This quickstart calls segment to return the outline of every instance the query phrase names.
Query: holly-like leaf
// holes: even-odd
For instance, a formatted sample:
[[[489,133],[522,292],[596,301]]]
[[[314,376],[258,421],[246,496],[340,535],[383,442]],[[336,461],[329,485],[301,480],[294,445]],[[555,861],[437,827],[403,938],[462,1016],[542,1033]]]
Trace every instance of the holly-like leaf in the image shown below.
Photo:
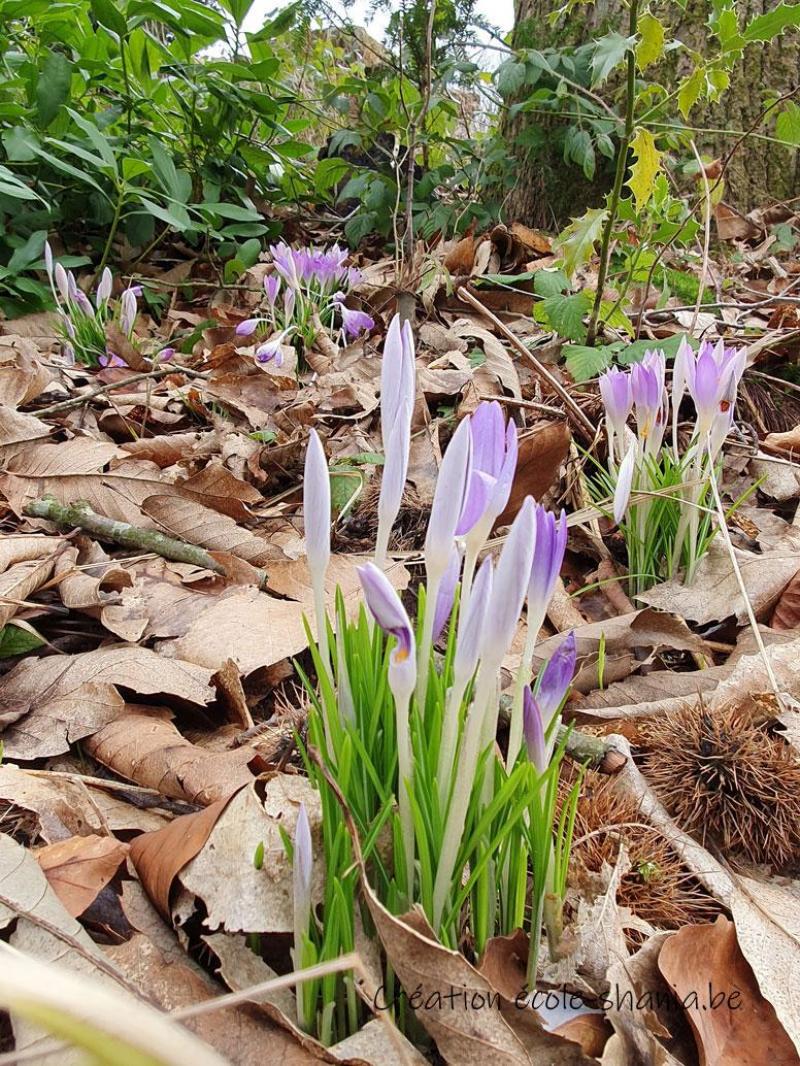
[[[640,39],[636,47],[636,58],[639,69],[643,70],[663,56],[665,39],[665,29],[661,21],[649,12],[645,12],[639,19],[638,28]]]
[[[794,27],[800,27],[800,3],[787,3],[783,0],[774,9],[754,18],[744,29],[743,37],[747,43],[756,42],[767,42],[780,35],[787,29]]]
[[[699,98],[705,84],[705,72],[703,66],[699,66],[681,83],[678,94],[678,106],[684,118],[688,118],[688,114]]]
[[[660,170],[662,153],[656,148],[654,137],[649,131],[643,128],[639,128],[631,144],[631,149],[636,158],[632,166],[628,185],[632,192],[637,210],[641,211],[649,201],[653,191],[656,177]]]
[[[570,296],[558,295],[550,296],[534,307],[534,319],[554,330],[559,336],[572,341],[580,342],[586,339],[587,329],[583,320],[590,310],[594,295],[587,289]]]
[[[592,257],[595,243],[600,240],[607,215],[607,208],[589,208],[584,215],[572,221],[553,242],[553,250],[562,256],[564,271],[570,277]]]
[[[624,37],[613,31],[597,40],[591,60],[592,74],[592,84],[596,86],[604,82],[610,73],[624,58],[627,52],[635,46],[636,41],[635,37]]]

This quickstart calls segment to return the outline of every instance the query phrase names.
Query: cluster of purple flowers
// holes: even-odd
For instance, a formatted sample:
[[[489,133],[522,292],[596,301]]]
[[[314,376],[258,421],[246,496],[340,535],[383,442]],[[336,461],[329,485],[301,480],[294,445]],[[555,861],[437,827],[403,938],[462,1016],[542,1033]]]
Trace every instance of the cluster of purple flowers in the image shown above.
[[[314,329],[312,319],[316,314],[326,326],[335,326],[342,341],[352,339],[374,328],[374,320],[366,313],[346,306],[347,293],[361,280],[360,270],[348,265],[349,251],[336,244],[327,248],[310,247],[295,249],[283,242],[270,247],[274,270],[263,279],[266,302],[265,313],[242,321],[235,330],[238,336],[249,336],[255,333],[269,333],[269,338],[257,347],[255,357],[258,362],[280,365],[282,361],[281,346],[290,337],[297,335],[307,342],[313,341]]]
[[[51,246],[46,241],[44,249],[45,262],[51,289],[58,311],[63,342],[63,354],[69,361],[94,366],[127,366],[123,359],[108,349],[106,337],[106,324],[115,318],[120,330],[129,341],[133,338],[138,311],[138,298],[143,291],[140,285],[130,286],[123,291],[116,305],[112,304],[113,277],[109,268],[105,267],[101,274],[92,300],[78,285],[73,273],[54,260]],[[158,355],[159,361],[166,361],[174,355],[174,348],[163,348]]]

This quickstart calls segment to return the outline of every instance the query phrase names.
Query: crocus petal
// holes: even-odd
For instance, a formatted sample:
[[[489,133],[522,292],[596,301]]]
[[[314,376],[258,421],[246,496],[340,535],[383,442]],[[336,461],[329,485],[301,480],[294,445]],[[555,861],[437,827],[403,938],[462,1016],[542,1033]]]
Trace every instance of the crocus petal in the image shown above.
[[[544,773],[548,764],[548,758],[542,713],[541,709],[529,686],[525,685],[523,696],[523,731],[530,760],[540,774]]]
[[[131,288],[127,288],[122,294],[120,301],[120,327],[125,335],[130,335],[133,330],[137,314],[137,300],[135,295]]]
[[[636,442],[632,442],[620,467],[617,478],[617,483],[614,494],[613,507],[614,520],[617,525],[621,523],[627,509],[630,497],[635,469],[637,450]]]
[[[303,488],[303,510],[307,558],[309,569],[316,580],[322,580],[327,569],[330,556],[330,524],[331,506],[329,470],[322,443],[316,431],[311,429],[306,453]]]
[[[535,547],[528,588],[529,612],[538,617],[543,616],[552,595],[555,584],[560,572],[567,540],[567,527],[566,516],[563,510],[557,523],[554,515],[537,503],[535,511],[536,523]]]
[[[53,265],[54,263],[52,249],[47,239],[44,244],[44,255],[47,273],[52,282],[53,274]]]
[[[574,631],[571,631],[544,667],[537,688],[537,700],[546,728],[563,701],[574,676],[577,652]]]
[[[475,672],[484,638],[484,629],[486,614],[492,593],[494,574],[494,565],[491,556],[487,556],[481,565],[475,578],[463,623],[459,627],[458,638],[453,663],[454,687],[463,688]]]
[[[343,329],[346,335],[351,338],[356,337],[362,332],[368,332],[374,328],[375,323],[373,318],[365,312],[349,309],[342,304],[339,309],[342,317]]]
[[[274,306],[281,284],[281,278],[276,274],[265,275],[263,286],[270,306]]]
[[[389,684],[396,699],[409,698],[416,684],[416,644],[412,625],[397,593],[383,572],[371,562],[357,569],[369,610],[378,625],[387,633],[395,637],[397,642],[390,655]]]
[[[619,437],[624,436],[624,428],[631,411],[632,406],[631,375],[613,367],[600,376],[598,380],[599,387],[609,425],[613,433]]]
[[[246,319],[237,324],[235,331],[235,335],[240,336],[248,336],[255,332],[259,326],[267,321],[262,317],[253,317],[255,318]]]
[[[513,523],[501,553],[495,573],[491,598],[489,602],[484,628],[484,638],[481,657],[498,667],[512,642],[520,615],[527,588],[526,577],[530,572],[535,544],[536,528],[533,499],[527,496]]]
[[[111,296],[113,284],[113,278],[110,269],[107,267],[104,269],[97,287],[96,294],[96,303],[98,308],[105,304]]]
[[[157,353],[157,357],[160,362],[166,362],[171,360],[174,356],[176,351],[174,347],[169,347],[169,346],[162,349]]]
[[[429,583],[439,579],[449,563],[457,525],[462,511],[469,476],[471,443],[469,419],[465,418],[459,425],[448,446],[440,468],[429,520],[425,543],[425,564]]]
[[[60,263],[55,263],[54,274],[56,285],[61,296],[65,302],[69,302],[71,297],[68,274]]]
[[[450,562],[444,574],[439,588],[434,615],[432,638],[434,642],[438,640],[452,612],[456,588],[460,576],[461,562],[461,552],[454,544]]]
[[[410,449],[410,413],[404,408],[395,421],[386,452],[378,506],[379,526],[387,530],[387,540],[401,507],[406,482]]]
[[[395,315],[390,323],[385,339],[381,367],[381,424],[384,452],[388,451],[388,442],[393,429],[399,407],[402,401],[403,345],[402,328],[399,315]]]

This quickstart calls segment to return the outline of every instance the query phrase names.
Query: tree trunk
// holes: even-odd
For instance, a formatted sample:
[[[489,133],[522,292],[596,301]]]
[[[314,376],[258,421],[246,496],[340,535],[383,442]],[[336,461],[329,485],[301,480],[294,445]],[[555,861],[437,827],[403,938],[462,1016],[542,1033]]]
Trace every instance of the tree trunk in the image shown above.
[[[515,184],[505,200],[504,213],[509,221],[518,220],[535,227],[559,228],[591,206],[598,206],[613,181],[613,166],[598,156],[596,176],[589,182],[574,163],[565,163],[553,140],[560,121],[522,112],[510,116],[507,111],[501,124],[501,133],[515,161]],[[712,156],[724,156],[741,133],[753,127],[763,109],[766,90],[779,94],[797,86],[800,75],[800,33],[789,32],[768,45],[751,44],[732,70],[731,85],[717,105],[694,108],[688,122],[699,128],[694,137],[700,151]],[[726,173],[725,200],[744,211],[771,201],[787,199],[800,193],[800,152],[779,147],[762,136],[774,132],[774,115],[734,154]],[[626,6],[619,0],[599,0],[594,4],[575,6],[568,19],[551,26],[547,17],[561,5],[561,0],[515,0],[515,28],[512,43],[515,48],[545,48],[580,45],[611,31],[627,34]],[[648,70],[647,77],[672,86],[692,69],[689,48],[703,54],[708,48],[709,0],[688,0],[684,12],[679,4],[659,5],[657,13],[672,24],[669,32],[687,47],[671,53],[658,67]],[[740,25],[776,6],[778,0],[737,0]],[[530,148],[530,132],[536,126],[544,127],[544,143]],[[608,84],[600,91],[609,98]]]

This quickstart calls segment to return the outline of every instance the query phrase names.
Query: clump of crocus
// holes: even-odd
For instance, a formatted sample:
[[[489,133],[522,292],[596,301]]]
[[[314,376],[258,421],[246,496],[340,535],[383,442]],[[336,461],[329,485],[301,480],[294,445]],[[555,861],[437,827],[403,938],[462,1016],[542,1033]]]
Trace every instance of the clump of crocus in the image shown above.
[[[126,366],[124,360],[110,349],[107,340],[107,326],[114,321],[127,341],[135,344],[135,329],[138,312],[138,298],[142,292],[141,286],[128,286],[117,301],[112,299],[113,277],[109,267],[104,267],[92,297],[88,296],[78,285],[73,273],[54,260],[51,246],[46,241],[44,250],[46,269],[58,313],[63,353],[69,361],[93,367]],[[156,357],[160,361],[166,361],[174,356],[174,348],[163,348]]]
[[[370,331],[374,326],[374,320],[365,312],[347,307],[345,302],[349,291],[361,278],[360,272],[347,264],[350,252],[337,244],[326,248],[310,247],[295,249],[283,242],[270,247],[273,270],[263,279],[265,298],[262,313],[240,322],[235,331],[240,336],[256,335],[262,341],[256,349],[256,360],[261,363],[281,361],[280,346],[297,338],[305,344],[312,344],[320,323],[335,334],[344,343]]]
[[[626,373],[614,367],[600,376],[599,385],[605,409],[608,444],[608,477],[601,477],[602,487],[613,495],[613,517],[624,535],[627,547],[631,592],[638,593],[684,566],[686,583],[692,582],[698,564],[715,534],[709,506],[711,478],[717,470],[722,446],[733,425],[737,389],[745,366],[745,351],[703,341],[696,353],[685,338],[676,354],[672,385],[672,416],[665,378],[665,357],[662,351],[650,351]],[[682,449],[679,444],[678,423],[681,400],[687,390],[695,409],[695,423],[687,445]],[[672,448],[663,443],[671,420]],[[633,413],[634,430],[627,424]]]
[[[307,769],[321,793],[328,885],[320,925],[332,933],[321,959],[352,949],[358,924],[355,863],[330,780],[335,781],[358,830],[364,856],[379,899],[396,914],[420,904],[436,935],[451,948],[459,947],[466,932],[471,948],[480,955],[490,937],[524,926],[531,936],[531,981],[535,978],[541,928],[555,938],[559,926],[574,809],[558,806],[558,773],[566,742],[559,718],[575,669],[575,642],[568,637],[532,681],[534,646],[561,565],[567,534],[565,517],[555,518],[529,497],[521,504],[496,557],[488,550],[488,537],[507,505],[516,466],[517,433],[496,402],[484,403],[458,425],[445,451],[433,497],[424,548],[425,579],[417,591],[416,608],[398,592],[387,545],[402,501],[409,459],[410,433],[416,394],[414,341],[410,326],[395,318],[389,328],[383,354],[381,408],[384,458],[375,559],[358,568],[365,604],[354,620],[338,592],[334,623],[326,623],[324,590],[328,563],[329,487],[322,443],[313,432],[307,450],[304,495],[307,548],[319,640],[310,647],[318,682],[305,678],[315,704],[309,717]],[[504,757],[496,744],[504,663],[527,603],[529,638],[514,690],[519,704],[512,713],[512,739]],[[318,1004],[320,1018],[353,1020],[349,1009]],[[332,1023],[319,1032],[327,1041],[347,1030]]]

